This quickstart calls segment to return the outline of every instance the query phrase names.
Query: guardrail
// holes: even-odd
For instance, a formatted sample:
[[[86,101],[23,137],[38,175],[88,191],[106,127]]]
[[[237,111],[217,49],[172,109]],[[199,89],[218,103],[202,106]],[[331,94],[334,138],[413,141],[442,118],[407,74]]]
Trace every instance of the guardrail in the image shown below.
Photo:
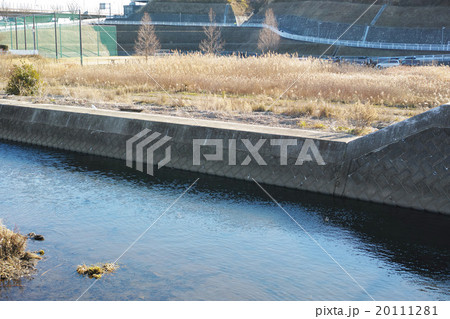
[[[377,42],[356,41],[324,38],[300,35],[278,30],[268,25],[257,23],[243,23],[241,26],[233,23],[214,23],[214,24],[203,22],[175,22],[153,21],[150,23],[154,25],[172,26],[201,27],[215,25],[219,27],[252,28],[268,28],[282,37],[287,39],[299,41],[340,46],[344,46],[361,48],[382,49],[397,50],[420,51],[439,51],[450,52],[450,44],[417,44],[399,43]],[[106,20],[106,21],[97,22],[93,24],[120,25],[141,25],[141,21]]]

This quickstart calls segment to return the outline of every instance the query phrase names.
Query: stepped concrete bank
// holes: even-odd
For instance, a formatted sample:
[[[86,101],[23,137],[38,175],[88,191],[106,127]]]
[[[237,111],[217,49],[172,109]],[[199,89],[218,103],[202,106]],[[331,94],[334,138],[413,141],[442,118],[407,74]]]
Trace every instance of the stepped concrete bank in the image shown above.
[[[169,136],[170,140],[155,151],[152,163],[164,163],[167,167],[258,182],[285,187],[446,214],[450,214],[450,106],[442,106],[364,137],[356,138],[347,135],[267,127],[155,115],[50,105],[36,105],[5,100],[0,103],[0,139],[15,141],[119,159],[126,161],[127,141],[146,129],[151,130],[149,134],[133,140],[133,155],[139,156],[138,147],[150,146],[150,139],[143,140],[153,133],[161,133],[160,137]],[[140,154],[145,162],[146,151]],[[155,170],[156,175],[164,172]],[[171,160],[167,160],[170,152]]]

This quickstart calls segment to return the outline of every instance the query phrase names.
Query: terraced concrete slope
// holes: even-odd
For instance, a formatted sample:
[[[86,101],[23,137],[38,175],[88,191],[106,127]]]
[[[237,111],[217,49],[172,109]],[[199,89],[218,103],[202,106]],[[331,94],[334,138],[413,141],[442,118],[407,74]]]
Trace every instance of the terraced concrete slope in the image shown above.
[[[314,1],[288,0],[272,1],[256,0],[247,2],[248,8],[247,13],[249,17],[248,23],[262,23],[266,9],[273,9],[277,17],[280,30],[302,36],[335,39],[340,37],[344,40],[378,43],[397,43],[435,45],[445,44],[450,41],[450,2],[438,0],[423,1],[419,0],[380,0],[373,6],[373,0],[318,0]],[[208,22],[208,12],[211,7],[216,14],[216,22],[236,23],[236,18],[233,9],[237,0],[181,0],[153,1],[128,19],[139,21],[144,12],[149,12],[154,21],[185,22]],[[184,51],[197,50],[200,42],[204,37],[201,27],[173,26],[161,26],[156,28],[163,49],[180,50]],[[234,28],[222,28],[223,38],[226,42],[225,51],[257,52],[259,28],[247,28],[241,31]],[[294,41],[282,38],[278,52],[296,52],[302,55],[318,55],[323,53],[328,46],[315,43]],[[354,55],[399,55],[422,54],[418,51],[395,51],[360,48],[341,47],[339,54]],[[135,36],[129,34],[120,37],[120,32],[137,31],[137,27],[126,26],[119,29],[119,43],[130,52],[133,48]],[[332,54],[336,48],[332,48],[326,54]],[[423,54],[434,53],[429,51]]]
[[[366,9],[371,8],[359,19],[358,24],[369,24],[384,4],[388,4],[376,24],[380,26],[399,27],[431,27],[450,26],[450,21],[448,17],[450,13],[450,1],[442,0],[379,0],[372,6],[374,0],[311,0],[307,1],[299,0],[257,0],[253,1],[249,0],[247,4],[249,12],[264,13],[268,8],[272,8],[276,15],[294,15],[324,21],[347,23],[353,23]],[[226,9],[226,4],[233,4],[237,0],[170,0],[168,1],[153,1],[145,6],[141,11],[152,13],[202,14],[207,15],[210,8],[214,10],[217,16],[222,16]]]
[[[200,0],[196,1],[181,1],[173,0],[171,1],[153,1],[142,8],[133,18],[138,18],[145,12],[155,15],[169,14],[176,15],[182,14],[183,15],[192,15],[200,19],[208,21],[208,15],[210,8],[214,11],[219,22],[226,13],[229,19],[234,19],[234,15],[232,9],[229,5],[229,1],[225,0],[203,1]]]
[[[290,1],[282,0],[276,1],[262,7],[260,11],[263,11],[268,8],[272,8],[276,15],[295,15],[323,21],[347,23],[352,23],[361,16],[361,14],[370,7],[368,11],[358,20],[357,24],[365,25],[370,24],[372,20],[382,7],[385,4],[390,2],[380,0],[370,8],[371,4],[375,1],[342,1],[337,0],[317,1]],[[401,1],[397,3],[393,0],[386,7],[375,25],[379,26],[394,27],[432,28],[446,26],[450,26],[450,21],[448,18],[450,14],[450,1],[434,1]]]

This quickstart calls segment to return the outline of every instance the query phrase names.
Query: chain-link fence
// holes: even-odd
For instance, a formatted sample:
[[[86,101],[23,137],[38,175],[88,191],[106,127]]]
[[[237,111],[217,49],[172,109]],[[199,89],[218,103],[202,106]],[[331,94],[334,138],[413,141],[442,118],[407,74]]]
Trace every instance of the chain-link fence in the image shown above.
[[[0,44],[7,45],[10,50],[35,50],[42,56],[52,58],[82,57],[103,56],[117,56],[117,34],[115,26],[106,26],[97,24],[98,20],[94,19],[80,19],[80,15],[76,13],[53,13],[55,14],[20,16],[7,16],[0,18]]]

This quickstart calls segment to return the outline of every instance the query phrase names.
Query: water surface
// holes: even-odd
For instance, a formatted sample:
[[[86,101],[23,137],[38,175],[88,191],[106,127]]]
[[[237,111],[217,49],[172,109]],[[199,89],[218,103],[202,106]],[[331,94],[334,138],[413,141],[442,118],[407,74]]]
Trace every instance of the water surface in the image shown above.
[[[32,279],[23,279],[17,282],[3,282],[0,288],[0,300],[76,300],[94,280],[77,275],[76,265],[114,261],[171,205],[196,178],[201,178],[119,261],[120,268],[116,273],[103,277],[83,296],[82,300],[370,300],[369,296],[319,247],[318,242],[375,300],[448,300],[450,295],[450,217],[425,213],[267,186],[268,190],[300,225],[315,239],[317,244],[253,183],[208,176],[168,169],[159,170],[156,177],[151,177],[128,168],[121,161],[4,142],[0,143],[0,217],[9,228],[18,227],[22,233],[35,232],[45,235],[45,242],[29,242],[29,250],[44,249],[46,253]]]

